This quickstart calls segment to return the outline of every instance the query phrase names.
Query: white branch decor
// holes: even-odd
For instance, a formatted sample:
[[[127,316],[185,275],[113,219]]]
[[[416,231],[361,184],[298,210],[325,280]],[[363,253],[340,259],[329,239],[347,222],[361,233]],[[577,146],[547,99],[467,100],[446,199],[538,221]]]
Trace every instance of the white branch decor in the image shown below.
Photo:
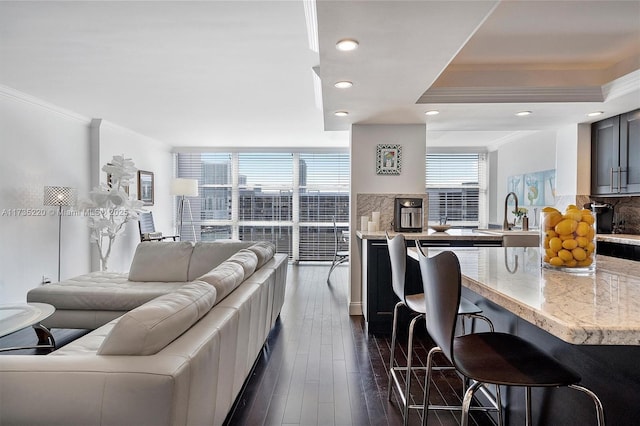
[[[106,271],[108,267],[108,261],[116,236],[123,232],[125,224],[129,221],[137,219],[143,203],[130,196],[126,190],[136,177],[137,169],[131,159],[127,159],[122,156],[114,156],[111,162],[102,167],[102,171],[106,172],[108,177],[108,183],[101,183],[99,187],[93,189],[89,194],[89,199],[84,201],[83,207],[90,210],[88,214],[91,241],[97,245],[100,257],[102,271]]]

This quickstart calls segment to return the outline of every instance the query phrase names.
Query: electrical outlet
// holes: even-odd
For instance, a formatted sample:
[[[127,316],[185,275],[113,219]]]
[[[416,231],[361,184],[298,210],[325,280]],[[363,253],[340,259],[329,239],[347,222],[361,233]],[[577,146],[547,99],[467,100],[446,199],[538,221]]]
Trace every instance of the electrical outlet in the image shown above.
[[[51,283],[51,279],[48,277],[44,275],[42,276],[42,280],[41,284],[44,285],[49,284]]]

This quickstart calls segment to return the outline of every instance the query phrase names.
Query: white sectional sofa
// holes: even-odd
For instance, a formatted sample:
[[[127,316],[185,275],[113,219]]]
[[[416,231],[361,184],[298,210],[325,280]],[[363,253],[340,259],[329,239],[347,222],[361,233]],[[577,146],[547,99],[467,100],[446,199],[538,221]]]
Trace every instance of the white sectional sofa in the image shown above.
[[[288,256],[274,253],[274,247],[268,243],[199,243],[194,246],[183,242],[151,242],[140,244],[128,275],[94,274],[37,289],[29,293],[29,301],[43,301],[61,305],[47,325],[54,327],[84,327],[95,324],[99,328],[47,356],[25,355],[5,355],[0,358],[0,425],[222,425],[281,310],[284,299]],[[158,280],[160,273],[165,274],[167,281]],[[91,313],[90,306],[94,307],[98,315]]]

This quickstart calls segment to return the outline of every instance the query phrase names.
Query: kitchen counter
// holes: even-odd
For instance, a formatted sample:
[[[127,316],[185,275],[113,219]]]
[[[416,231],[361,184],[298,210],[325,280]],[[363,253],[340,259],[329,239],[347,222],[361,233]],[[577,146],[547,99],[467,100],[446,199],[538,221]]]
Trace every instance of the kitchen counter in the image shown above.
[[[640,246],[640,235],[624,234],[597,234],[597,241],[603,241],[621,244]]]
[[[451,248],[459,256],[463,277],[463,286],[502,307],[521,318],[566,342],[579,345],[640,345],[640,262],[597,255],[596,274],[584,276],[541,268],[539,258],[539,249],[535,247],[487,248],[466,248]],[[409,248],[409,256],[416,258],[415,248]],[[428,255],[434,255],[439,249],[428,248]]]
[[[486,234],[478,232],[472,229],[462,229],[452,228],[444,232],[436,232],[432,230],[428,230],[427,232],[402,232],[406,240],[448,240],[453,241],[460,240],[475,241],[473,240],[492,241],[502,241],[502,235],[496,234]],[[369,239],[378,240],[382,240],[386,239],[385,232],[381,231],[370,232],[368,231],[356,231],[356,236],[364,240]],[[390,236],[392,237],[398,234],[398,232],[388,231]]]

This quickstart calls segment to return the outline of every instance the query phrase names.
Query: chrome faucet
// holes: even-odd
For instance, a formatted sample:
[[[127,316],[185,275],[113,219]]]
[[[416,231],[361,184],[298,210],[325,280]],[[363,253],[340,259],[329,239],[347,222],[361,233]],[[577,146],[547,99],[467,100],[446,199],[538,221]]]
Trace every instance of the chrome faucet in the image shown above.
[[[517,195],[513,192],[509,192],[505,198],[504,211],[503,231],[504,230],[511,230],[512,226],[516,225],[514,224],[509,223],[507,217],[508,211],[508,201],[510,196],[514,196],[513,197],[515,201],[515,211],[518,211],[518,200]]]

